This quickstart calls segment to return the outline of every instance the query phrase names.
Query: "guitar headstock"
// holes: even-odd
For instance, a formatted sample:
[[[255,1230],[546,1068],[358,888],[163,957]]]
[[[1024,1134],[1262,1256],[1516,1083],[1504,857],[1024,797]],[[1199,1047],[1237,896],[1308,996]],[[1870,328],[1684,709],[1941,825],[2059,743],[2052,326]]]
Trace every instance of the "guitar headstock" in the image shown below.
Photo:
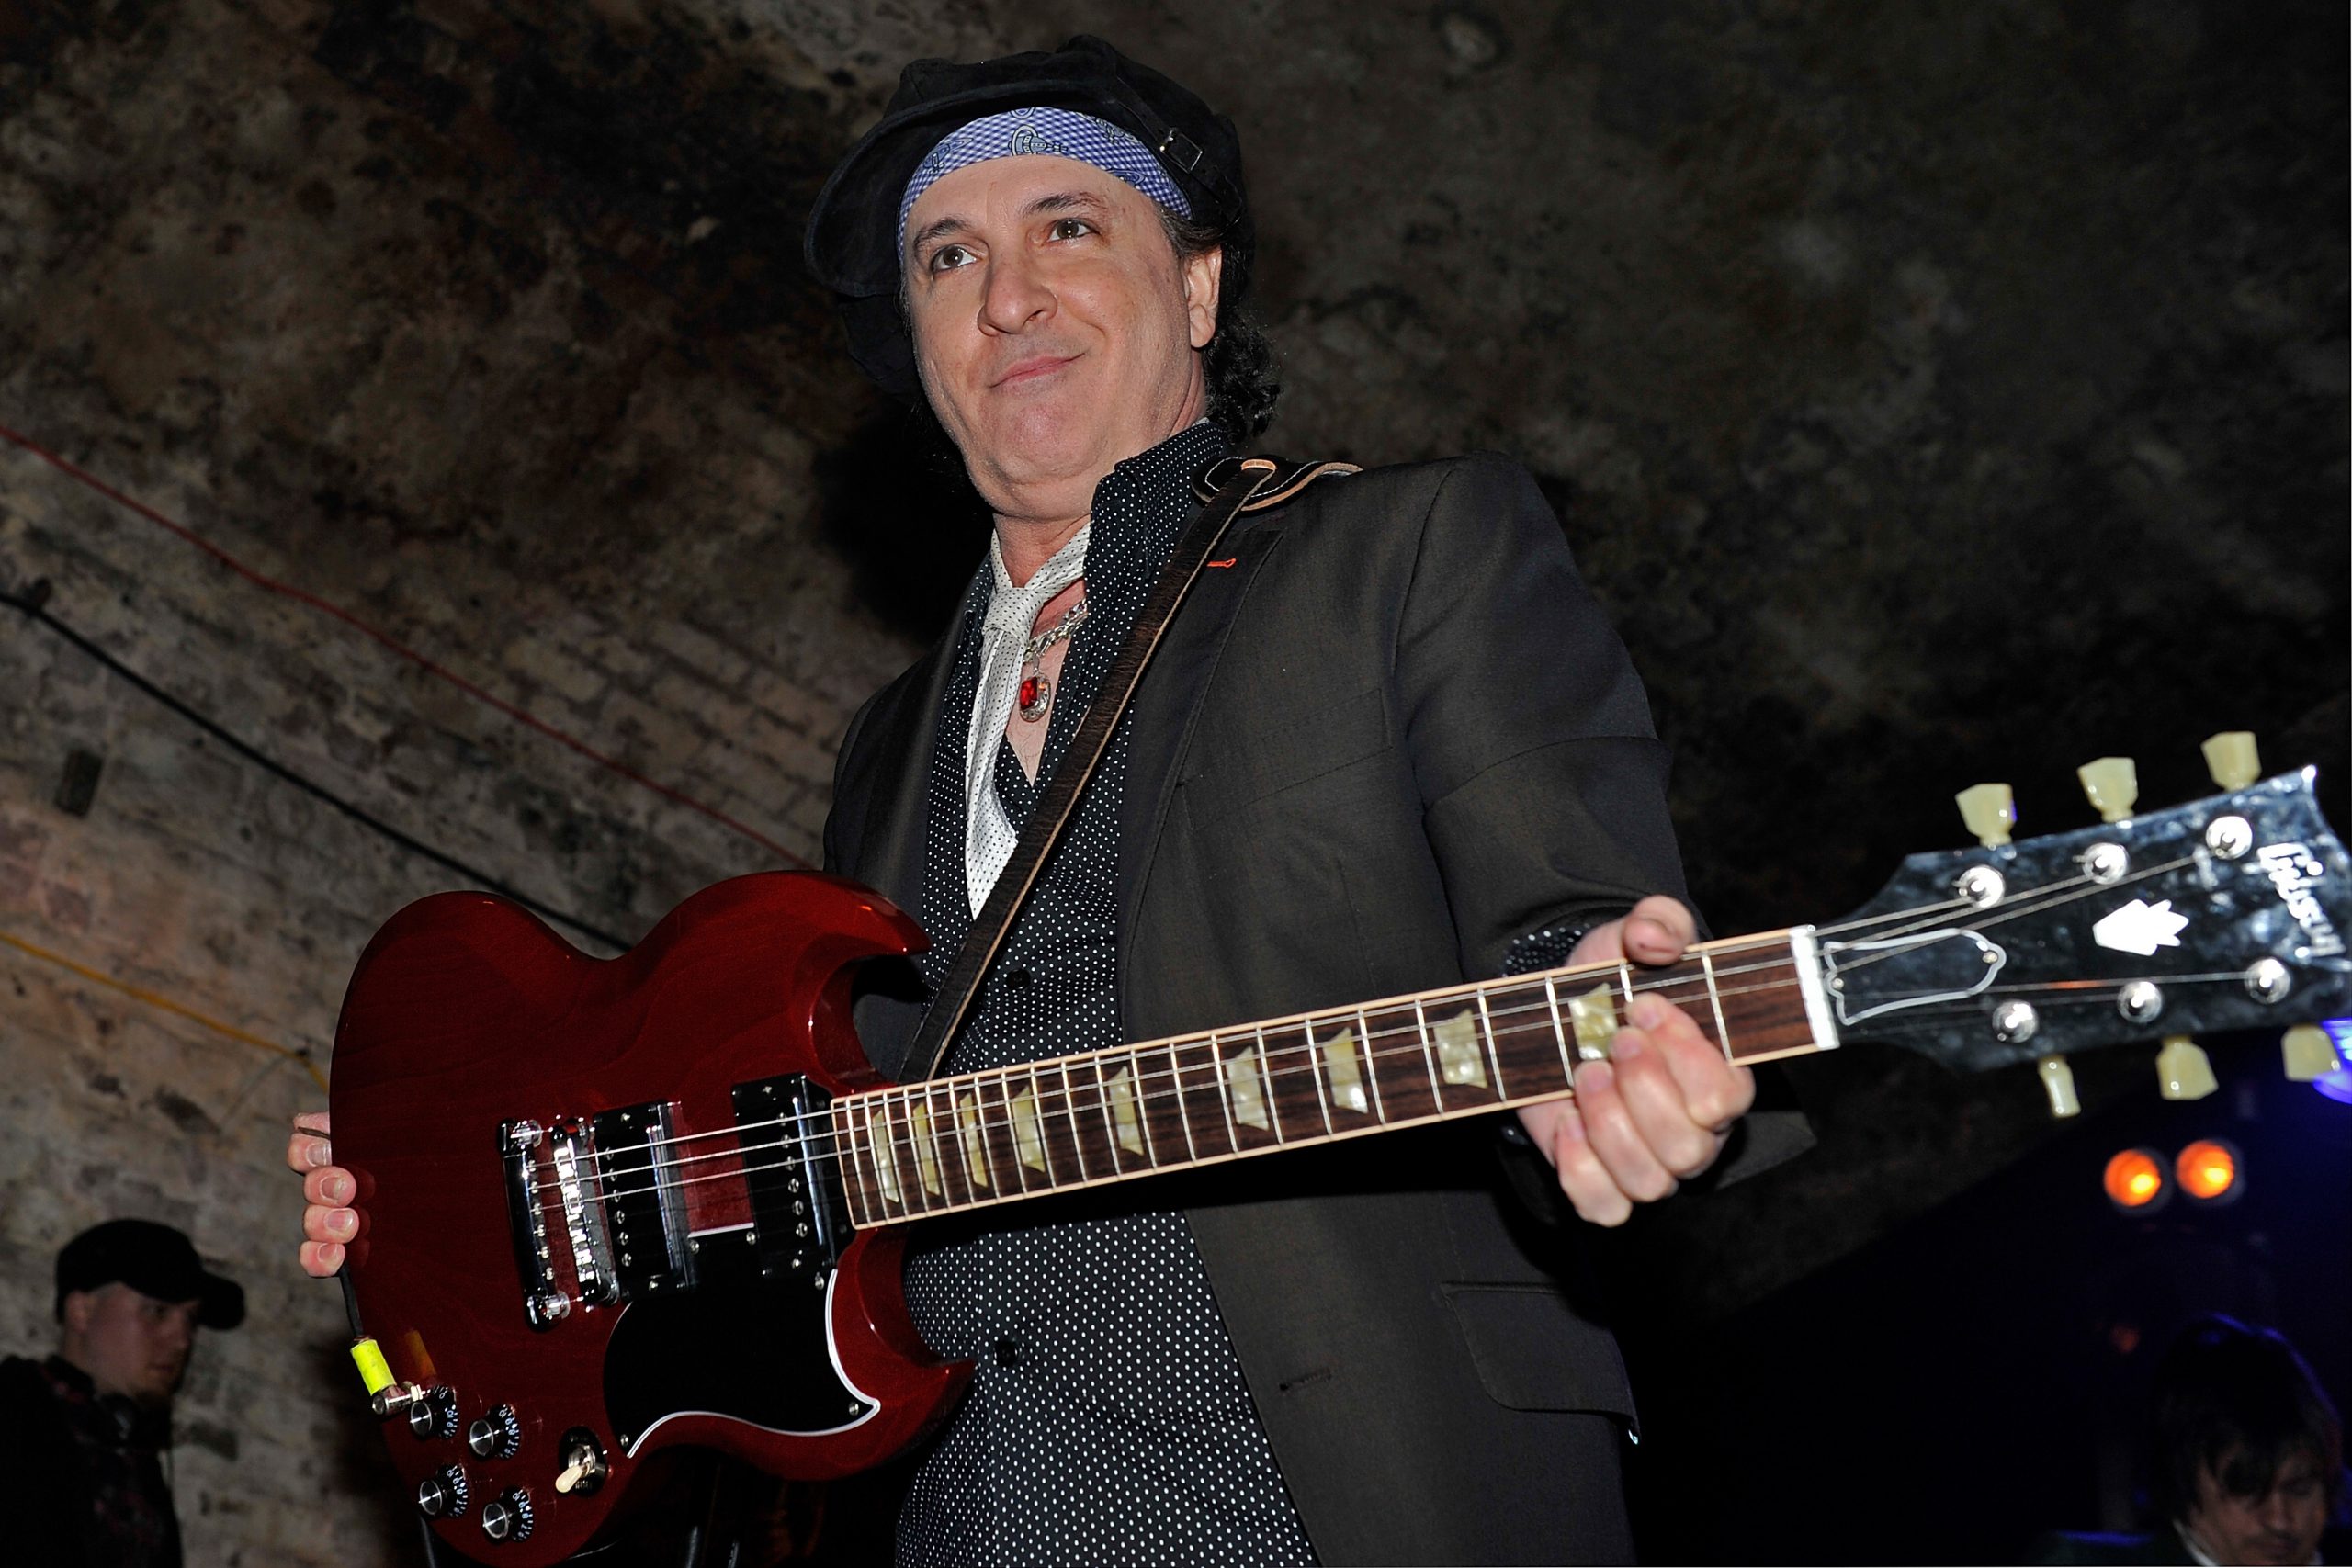
[[[1983,785],[1961,798],[1979,847],[1910,856],[1876,897],[1845,919],[1819,927],[1815,937],[1831,1009],[1842,1034],[1905,1046],[1965,1073],[2041,1059],[2057,1113],[2071,1114],[2063,1055],[2137,1041],[2179,1041],[2198,1032],[2273,1028],[2352,1012],[2352,863],[2317,808],[2311,768],[2255,782],[2249,756],[2224,794],[2134,817],[2129,761],[2106,758],[2084,770],[2086,787],[2109,821],[2075,831],[2009,843],[2007,788]],[[2169,1070],[2194,1076],[2199,1066],[2168,1043]]]

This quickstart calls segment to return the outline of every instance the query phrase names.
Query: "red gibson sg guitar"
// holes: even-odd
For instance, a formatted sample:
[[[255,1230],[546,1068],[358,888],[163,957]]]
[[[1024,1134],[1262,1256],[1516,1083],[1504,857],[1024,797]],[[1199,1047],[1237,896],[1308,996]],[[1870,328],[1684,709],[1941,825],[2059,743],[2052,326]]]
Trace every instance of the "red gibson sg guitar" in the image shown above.
[[[337,1160],[356,1172],[360,1225],[346,1259],[373,1394],[397,1466],[437,1534],[458,1550],[534,1568],[586,1547],[652,1483],[664,1450],[698,1444],[794,1478],[836,1477],[886,1461],[944,1417],[969,1373],[926,1352],[901,1302],[902,1240],[913,1220],[1568,1096],[1577,1063],[1604,1055],[1627,999],[1645,989],[1679,1002],[1732,1061],[1752,1063],[1879,1040],[1972,1073],[2036,1061],[2062,1115],[2073,1092],[2063,1053],[2199,1031],[2273,1027],[2352,1011],[2352,867],[2315,807],[2310,769],[2255,783],[2250,743],[2217,766],[2225,792],[2188,806],[2132,817],[2128,761],[2084,770],[2103,825],[2011,844],[2007,787],[1982,786],[1961,798],[1982,847],[1911,856],[1873,901],[1838,921],[1704,943],[1670,968],[1585,964],[898,1087],[874,1076],[851,1029],[851,978],[858,961],[921,948],[916,923],[867,889],[812,872],[750,874],[695,894],[622,957],[590,959],[515,906],[474,892],[429,897],[401,912],[371,941],[352,980],[337,1032],[331,1100]],[[2335,1061],[2316,1030],[2289,1032],[2290,1072],[2314,1077]]]

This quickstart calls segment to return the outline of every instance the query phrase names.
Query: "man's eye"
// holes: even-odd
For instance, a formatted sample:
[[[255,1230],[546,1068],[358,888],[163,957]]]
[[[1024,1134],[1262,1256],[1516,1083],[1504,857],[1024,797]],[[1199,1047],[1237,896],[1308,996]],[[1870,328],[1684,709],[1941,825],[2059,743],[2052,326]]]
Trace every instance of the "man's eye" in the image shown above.
[[[968,249],[959,244],[948,244],[942,247],[932,254],[929,265],[930,270],[936,272],[955,269],[968,264],[972,258]]]
[[[1057,241],[1075,239],[1094,232],[1090,223],[1079,219],[1065,217],[1056,220],[1049,231],[1050,237]]]

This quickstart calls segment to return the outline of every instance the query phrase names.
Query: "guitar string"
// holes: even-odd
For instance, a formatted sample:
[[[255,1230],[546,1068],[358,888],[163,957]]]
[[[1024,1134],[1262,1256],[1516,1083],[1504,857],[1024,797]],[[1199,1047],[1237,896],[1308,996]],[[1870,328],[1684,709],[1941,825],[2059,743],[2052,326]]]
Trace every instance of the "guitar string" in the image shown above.
[[[2194,855],[2140,870],[2109,883],[2087,885],[2087,878],[2064,884],[2052,885],[2052,888],[2038,889],[2030,894],[1989,907],[1984,911],[1986,918],[1965,929],[1975,929],[2006,923],[2013,919],[2045,912],[2049,909],[2090,895],[2103,888],[2110,889],[2165,874],[2194,862]],[[1345,1014],[1328,1014],[1319,1016],[1352,1016],[1364,1026],[1367,1055],[1375,1061],[1382,1055],[1427,1055],[1428,1043],[1420,1038],[1422,1032],[1419,1025],[1404,1025],[1393,1030],[1374,1030],[1369,1021],[1369,1009],[1347,1010]],[[1743,988],[1736,987],[1726,990],[1718,986],[1710,989],[1707,986],[1708,977],[1703,972],[1698,976],[1679,976],[1662,978],[1647,985],[1635,984],[1628,987],[1634,993],[1668,991],[1696,984],[1702,989],[1687,999],[1697,1000],[1700,995],[1711,994],[1716,998],[1744,994]],[[1164,1095],[1181,1096],[1183,1092],[1180,1066],[1171,1068],[1165,1076],[1173,1081],[1175,1087],[1166,1090],[1143,1089],[1147,1080],[1141,1069],[1137,1069],[1136,1084],[1139,1100],[1146,1100]],[[1781,941],[1758,939],[1753,942],[1741,942],[1727,945],[1730,952],[1778,950]],[[1376,1039],[1412,1036],[1416,1043],[1393,1052],[1376,1051],[1371,1048]],[[1892,950],[1883,953],[1867,954],[1841,967],[1848,969],[1863,967],[1883,958],[1898,955],[1901,950]],[[1577,967],[1587,976],[1602,976],[1615,971],[1621,977],[1628,972],[1615,964]],[[1163,1048],[1172,1051],[1189,1044],[1196,1045],[1212,1041],[1224,1032],[1212,1032],[1205,1041],[1198,1037],[1185,1037],[1168,1043]],[[1540,982],[1548,978],[1555,985],[1558,979],[1577,971],[1555,971],[1549,976],[1530,976],[1521,981],[1507,983],[1514,987]],[[691,1134],[680,1139],[661,1141],[669,1144],[725,1135],[730,1129],[715,1129],[708,1133]],[[1784,966],[1784,963],[1771,964],[1741,966],[1734,971],[1715,970],[1717,977],[1724,973],[1755,972]],[[785,1117],[765,1124],[756,1123],[746,1124],[739,1131],[749,1131],[804,1120],[798,1117]],[[1759,987],[1748,987],[1745,990],[1785,988],[1797,983],[1792,977]],[[1506,1016],[1511,1013],[1536,1010],[1539,1006],[1548,1009],[1549,998],[1544,1004],[1530,1004],[1525,1008],[1508,1008],[1503,1010]],[[695,1156],[670,1161],[666,1168],[674,1168],[686,1164],[695,1163]],[[1472,987],[1461,999],[1476,1002],[1480,987]],[[724,1158],[738,1151],[720,1150],[702,1158]],[[1284,1053],[1310,1051],[1311,1046],[1280,1047]],[[1312,1063],[1302,1068],[1283,1068],[1283,1072],[1314,1071]],[[886,1097],[898,1089],[867,1092]],[[1852,929],[1860,922],[1849,922],[1843,926],[1829,929]],[[1311,1027],[1313,1019],[1301,1021],[1301,1027]],[[1484,989],[1490,991],[1504,988],[1491,984]],[[653,1140],[645,1145],[633,1145],[631,1152],[639,1147],[651,1147]],[[1437,1005],[1442,1005],[1453,998],[1437,999]],[[1912,932],[1896,934],[1912,934],[1925,926],[1912,928]],[[601,1163],[606,1156],[600,1151],[597,1156]],[[799,1128],[801,1135],[806,1136],[806,1124]],[[1984,993],[1971,992],[1969,999]],[[1003,1126],[1010,1128],[1010,1113]],[[1917,1012],[1923,1010],[1905,1009],[1901,1010]],[[1237,1030],[1232,1032],[1238,1036],[1243,1031]],[[1096,1053],[1098,1056],[1116,1053]],[[863,1097],[854,1096],[846,1099],[853,1100]],[[1950,1005],[1964,1005],[1965,998],[1961,1002]],[[1262,1029],[1254,1032],[1261,1037]],[[995,1129],[984,1127],[983,1133]],[[1033,1070],[1037,1064],[1029,1064]],[[2013,903],[2017,908],[2006,908]],[[1269,1076],[1273,1076],[1270,1066]]]
[[[1447,989],[1449,994],[1427,994],[1421,998],[1424,1007],[1442,1007],[1455,1000],[1475,1005],[1482,990],[1490,997],[1498,992],[1540,988],[1547,979],[1555,984],[1565,981],[1601,978],[1613,995],[1623,988],[1617,981],[1622,966],[1613,961],[1542,972]],[[797,1111],[769,1120],[629,1145],[630,1151],[645,1146],[668,1147],[790,1123],[808,1115]],[[1661,975],[1657,979],[1634,985],[1634,995],[1666,991],[1690,985],[1702,987],[1693,997],[1706,995],[1707,974],[1703,969],[1690,975]],[[1201,1043],[1210,1032],[1239,1034],[1245,1026],[1208,1032],[1081,1054],[1069,1059]],[[1385,1015],[1391,1009],[1371,1008],[1330,1010],[1278,1021],[1284,1027],[1316,1025],[1327,1019],[1343,1021],[1354,1019],[1357,1014],[1378,1010]],[[1713,975],[1717,978],[1763,973],[1789,966],[1791,960],[1784,956],[1772,963],[1736,965],[1713,965]],[[1742,939],[1740,946],[1727,951],[1788,952],[1785,941]],[[1747,994],[1752,988],[1720,988],[1717,994],[1727,997]],[[1549,1004],[1531,1002],[1523,1010],[1542,1010]],[[1385,1031],[1388,1037],[1409,1031]],[[942,1085],[957,1079],[930,1080]],[[1688,963],[1677,963],[1675,969],[1689,967]],[[911,1089],[912,1085],[898,1085],[893,1089]]]
[[[956,1141],[945,1145],[953,1148],[970,1133],[986,1139],[1001,1134],[1009,1137],[1016,1154],[1025,1142],[1044,1144],[1057,1135],[1045,1130],[1057,1118],[1068,1119],[1075,1110],[1091,1120],[1110,1111],[1110,1097],[1106,1094],[1087,1095],[1076,1089],[1057,1089],[1030,1072],[1035,1120],[1040,1130],[1034,1139],[1023,1139],[1024,1129],[1011,1111],[1012,1099],[1001,1097],[1001,1091],[1023,1068],[1012,1067],[984,1076],[1004,1078],[998,1100],[977,1099],[973,1116],[967,1121],[960,1118],[953,1129],[935,1120],[934,1145],[942,1135]],[[896,1089],[846,1097],[823,1112],[835,1136],[843,1136],[843,1122],[848,1123],[844,1140],[851,1147],[824,1153],[803,1153],[798,1158],[765,1163],[748,1163],[763,1145],[748,1150],[730,1150],[662,1162],[663,1173],[719,1158],[739,1157],[748,1162],[740,1169],[684,1178],[657,1179],[655,1185],[595,1193],[605,1201],[644,1196],[682,1187],[788,1168],[796,1163],[809,1166],[857,1161],[858,1151],[875,1146],[870,1132],[860,1137],[861,1128],[853,1113],[858,1105],[882,1105]],[[1208,1098],[1211,1086],[1217,1086],[1217,1099],[1221,1107],[1225,1099],[1223,1073],[1210,1073],[1206,1063],[1188,1068],[1180,1063],[1153,1077],[1173,1079],[1175,1088],[1138,1093],[1138,1106],[1159,1110],[1159,1102],[1180,1100],[1187,1097]],[[2038,990],[2059,992],[2049,999],[2067,1003],[2107,1002],[2132,980],[2124,979],[2076,989],[2058,982],[2000,987],[2010,994]],[[912,1132],[908,1115],[890,1115],[887,1109],[881,1120],[889,1131],[883,1142],[892,1150],[894,1165],[902,1168],[921,1165],[916,1152],[922,1145]],[[1497,1111],[1574,1092],[1566,1087],[1530,1096],[1505,1096],[1462,1107],[1440,1106],[1431,1115],[1442,1116]],[[1268,1062],[1262,1076],[1270,1080],[1320,1071],[1312,1060],[1291,1064],[1291,1059],[1310,1055],[1316,1047],[1303,1044],[1270,1047],[1268,1055],[1283,1056],[1287,1065],[1278,1067]],[[2211,975],[2166,977],[2171,984],[2222,983],[2243,979],[2236,972],[2222,972]],[[1189,1159],[1174,1162],[1155,1161],[1148,1169],[1119,1169],[1119,1176],[1142,1176],[1198,1162]],[[1375,1053],[1375,1057],[1427,1056],[1424,1049],[1418,1046]],[[983,1086],[980,1076],[960,1080],[943,1080],[933,1088],[946,1088],[952,1081],[968,1084],[977,1094]],[[1329,1133],[1310,1133],[1293,1141],[1299,1145],[1329,1140]],[[1900,1010],[1911,1017],[1928,1016],[1928,1008],[1947,1004],[1928,1004],[1922,1008]],[[1186,1088],[1183,1079],[1188,1073],[1196,1080],[1207,1076],[1210,1084]],[[637,1156],[641,1145],[612,1152],[616,1156]],[[1069,1184],[1051,1178],[1043,1190],[1057,1190]],[[1179,1043],[1201,1049],[1211,1042],[1202,1040]],[[644,1175],[650,1160],[625,1174]],[[1218,1065],[1241,1058],[1218,1056]],[[910,1210],[911,1217],[935,1211]],[[832,1116],[834,1110],[845,1113],[839,1121]],[[1277,1102],[1272,1108],[1278,1118],[1281,1107]],[[972,1200],[971,1204],[1002,1199]],[[952,1200],[948,1208],[966,1205]],[[912,1108],[911,1090],[905,1106]],[[1393,1036],[1406,1031],[1384,1032]],[[935,1160],[942,1151],[934,1146]]]
[[[2115,888],[2171,872],[2194,862],[2194,855],[2136,871],[2106,884],[2093,883],[2086,875],[2041,886],[1982,908],[1986,918],[1959,929],[1974,930],[2040,913],[2105,888]],[[1965,900],[1956,899],[1813,929],[1815,938],[1850,931],[1890,920],[1913,919],[1919,923],[1875,940],[1889,940],[1928,930],[1939,915],[1975,907]],[[797,1119],[788,1115],[767,1122],[756,1122],[647,1142],[647,1147],[665,1147],[787,1123]],[[1616,973],[1618,964],[1600,963],[1486,984],[1488,991],[1521,981],[1536,981],[1548,976],[1555,982],[1575,976],[1604,976]],[[1785,938],[1733,939],[1720,950],[1728,953],[1780,951],[1786,947]],[[1705,976],[1676,976],[1632,987],[1633,993],[1661,992],[1697,982],[1703,985]],[[1906,950],[1898,948],[1854,956],[1837,966],[1849,973],[1904,953]],[[1713,968],[1715,977],[1759,972],[1781,966],[1782,963]],[[1476,986],[1465,999],[1476,1000]],[[1439,998],[1435,1005],[1442,1005],[1452,998]],[[1717,995],[1737,995],[1738,991],[1719,991]],[[1718,950],[1708,949],[1710,958]]]
[[[1984,909],[1986,918],[1975,923],[1977,927],[1995,925],[2047,910],[2090,895],[2103,887],[2113,888],[2166,874],[2194,862],[2194,854],[2143,869],[2107,883],[2092,883],[2087,876],[2039,888],[2015,899],[2006,899]],[[590,1151],[599,1165],[606,1165],[613,1158],[642,1149],[644,1164],[650,1168],[656,1148],[705,1138],[723,1136],[731,1132],[739,1134],[737,1149],[714,1151],[707,1156],[680,1157],[667,1162],[663,1168],[673,1171],[684,1166],[710,1159],[744,1157],[740,1145],[740,1133],[766,1127],[797,1124],[800,1135],[807,1136],[807,1113],[797,1113],[764,1123],[747,1123],[733,1129],[718,1129],[675,1139],[650,1140],[627,1151]],[[1374,1030],[1371,1025],[1369,1010],[1349,1010],[1363,1025],[1365,1032],[1364,1043],[1368,1061],[1376,1061],[1381,1056],[1420,1055],[1427,1061],[1430,1044],[1419,1023],[1403,1025],[1392,1030]],[[1160,1098],[1182,1098],[1187,1091],[1183,1087],[1182,1063],[1175,1061],[1173,1053],[1188,1044],[1207,1046],[1216,1057],[1223,1057],[1216,1042],[1225,1032],[1213,1032],[1204,1040],[1197,1039],[1172,1041],[1166,1048],[1170,1052],[1171,1065],[1167,1073],[1148,1075],[1138,1066],[1136,1071],[1136,1091],[1140,1105]],[[1681,976],[1663,978],[1646,985],[1635,984],[1623,987],[1633,993],[1670,991],[1695,984],[1705,987],[1708,976],[1703,974],[1698,976]],[[1001,1130],[1012,1134],[1018,1153],[1020,1127],[1016,1126],[1009,1104],[1005,1122],[992,1124],[984,1116],[975,1120],[982,1137]],[[1893,1010],[1911,1013],[1916,1017],[1936,1016],[1936,1010],[1949,1010],[1951,1007],[1962,1006],[1986,992],[1978,991],[1950,1003],[1931,1003],[1914,1008]],[[1035,1114],[1042,1118],[1053,1114],[1049,1109],[1051,1090],[1037,1080],[1035,1070],[1037,1064],[1030,1064],[1033,1090],[1037,1095]],[[1884,952],[1860,955],[1840,967],[1849,970],[1857,969],[1888,957],[1900,955],[1902,949],[1891,949]],[[1316,1070],[1312,1060],[1300,1066],[1286,1066],[1276,1069],[1269,1060],[1262,1070],[1269,1082],[1275,1077]],[[1779,948],[1780,942],[1759,940],[1724,944],[1726,952],[1758,951]],[[1943,905],[1921,907],[1903,913],[1902,918],[1917,919],[1933,913],[1939,913],[1965,906],[1965,901],[1956,901]],[[1394,1052],[1376,1049],[1374,1043],[1381,1039],[1407,1035],[1413,1037],[1415,1043]],[[636,1192],[611,1193],[605,1190],[601,1179],[592,1178],[586,1185],[601,1199],[609,1200],[660,1189],[645,1189]],[[1620,964],[1577,965],[1588,975],[1599,976],[1616,971],[1622,979],[1627,973]],[[1314,1045],[1306,1043],[1273,1048],[1283,1056],[1313,1055]],[[1851,931],[1887,917],[1880,917],[1871,920],[1845,922],[1826,928],[1816,928],[1816,931]],[[1067,1084],[1067,1062],[1061,1066],[1065,1077],[1062,1113],[1068,1116],[1076,1101]],[[1247,1032],[1262,1055],[1265,1051],[1262,1027]],[[1490,992],[1502,987],[1469,987],[1463,1000],[1476,1001],[1482,989]],[[1526,1006],[1501,1009],[1502,1017],[1537,1010],[1536,1003]],[[1154,1079],[1164,1076],[1173,1087],[1164,1090],[1145,1087]],[[1719,986],[1707,988],[1713,997],[1742,994],[1739,987],[1725,993]],[[892,1092],[908,1092],[907,1105],[911,1111],[911,1093],[904,1090],[874,1091],[886,1100]],[[1894,935],[1914,934],[1927,926],[1924,919],[1905,931],[1896,931]],[[902,1145],[910,1151],[917,1146],[910,1130]],[[900,1144],[895,1134],[886,1140],[895,1154]],[[1731,972],[1739,972],[1779,965],[1743,965]],[[2003,995],[2035,987],[2001,987]],[[1779,988],[1796,983],[1792,980],[1779,982],[1762,988]],[[1554,972],[1550,977],[1553,981],[1577,971]],[[1220,1102],[1224,1102],[1227,1092],[1223,1083],[1219,1083]],[[1311,1030],[1312,1020],[1302,1021],[1299,1027]],[[1490,1024],[1496,1012],[1489,1009],[1487,1014]],[[891,1124],[887,1110],[884,1118],[886,1125]],[[1232,1032],[1237,1037],[1245,1033],[1240,1029]],[[844,1104],[865,1097],[853,1096]],[[766,1168],[745,1167],[747,1175],[752,1169]],[[1453,998],[1439,999],[1439,1006]],[[2175,983],[2182,983],[2181,977],[2174,976]],[[975,1081],[974,1093],[978,1093],[978,1084]],[[955,1095],[951,1087],[951,1104]],[[868,1144],[874,1142],[869,1132]],[[1725,971],[1716,970],[1718,976]]]

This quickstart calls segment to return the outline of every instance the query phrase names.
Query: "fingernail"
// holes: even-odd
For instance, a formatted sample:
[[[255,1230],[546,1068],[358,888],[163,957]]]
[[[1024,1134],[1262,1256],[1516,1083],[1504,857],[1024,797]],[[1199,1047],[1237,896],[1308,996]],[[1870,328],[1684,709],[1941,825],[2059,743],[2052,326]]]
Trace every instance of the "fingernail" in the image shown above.
[[[349,1179],[336,1178],[322,1185],[324,1196],[332,1202],[340,1203],[346,1201],[352,1196],[353,1183]]]
[[[315,1139],[305,1145],[304,1156],[307,1164],[314,1168],[325,1165],[330,1157],[328,1145]]]
[[[347,1238],[356,1228],[356,1216],[348,1213],[338,1213],[330,1219],[328,1226],[332,1234],[339,1237]]]
[[[1634,997],[1627,1008],[1628,1018],[1635,1026],[1645,1029],[1656,1028],[1663,1022],[1667,1003],[1650,992],[1640,992]]]
[[[1611,1046],[1613,1059],[1623,1061],[1635,1059],[1645,1053],[1646,1046],[1641,1033],[1635,1030],[1621,1031],[1615,1037]]]

